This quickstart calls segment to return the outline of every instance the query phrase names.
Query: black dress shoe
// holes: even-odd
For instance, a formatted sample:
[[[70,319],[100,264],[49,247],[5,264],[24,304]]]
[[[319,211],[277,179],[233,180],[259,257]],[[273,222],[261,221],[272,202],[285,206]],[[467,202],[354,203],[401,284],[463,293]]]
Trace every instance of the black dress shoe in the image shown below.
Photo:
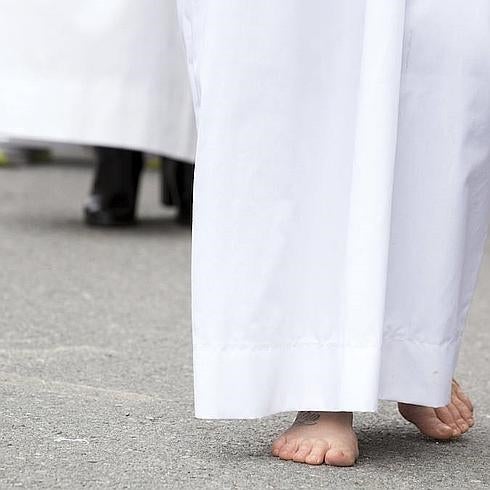
[[[91,194],[84,208],[84,216],[86,224],[97,226],[125,226],[135,224],[135,215],[138,187],[143,164],[143,154],[138,151],[100,147],[96,147],[95,151],[97,159],[97,167]]]
[[[134,207],[128,206],[103,206],[104,199],[102,195],[92,194],[89,197],[87,202],[84,207],[84,217],[86,225],[97,226],[104,226],[108,227],[113,226],[128,226],[136,223],[135,216]]]

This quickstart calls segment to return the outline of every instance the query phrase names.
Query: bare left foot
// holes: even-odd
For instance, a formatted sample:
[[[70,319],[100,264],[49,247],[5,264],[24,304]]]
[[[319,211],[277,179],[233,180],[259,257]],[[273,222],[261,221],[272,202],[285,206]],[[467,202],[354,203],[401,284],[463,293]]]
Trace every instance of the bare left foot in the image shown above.
[[[352,428],[352,413],[340,412],[298,412],[297,418],[290,428],[274,441],[272,448],[272,454],[282,459],[315,465],[324,464],[336,466],[353,466],[359,454],[358,449],[357,438]]]
[[[462,390],[459,384],[453,380],[452,385],[452,394],[450,403],[446,407],[435,408],[399,403],[398,406],[400,414],[407,420],[415,425],[425,435],[431,438],[439,440],[447,440],[459,437],[466,432],[474,425],[473,406],[469,399]]]

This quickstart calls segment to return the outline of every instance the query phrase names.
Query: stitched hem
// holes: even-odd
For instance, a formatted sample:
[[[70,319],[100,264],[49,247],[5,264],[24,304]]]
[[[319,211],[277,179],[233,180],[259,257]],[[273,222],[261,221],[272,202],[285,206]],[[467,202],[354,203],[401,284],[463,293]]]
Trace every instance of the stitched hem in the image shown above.
[[[244,419],[257,418],[282,412],[299,410],[376,412],[379,399],[383,399],[429,406],[443,406],[449,401],[450,385],[460,344],[456,342],[446,346],[426,345],[388,339],[380,346],[345,346],[333,344],[299,344],[277,349],[212,348],[198,344],[194,344],[194,363],[195,413],[198,418],[223,419]]]

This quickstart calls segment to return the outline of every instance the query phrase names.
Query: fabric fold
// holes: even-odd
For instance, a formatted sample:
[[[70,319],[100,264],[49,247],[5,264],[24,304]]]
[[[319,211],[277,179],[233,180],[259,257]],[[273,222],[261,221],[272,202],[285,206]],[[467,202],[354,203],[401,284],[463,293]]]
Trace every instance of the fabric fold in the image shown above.
[[[345,0],[313,1],[306,6],[294,0],[238,3],[225,0],[181,0],[190,70],[199,86],[197,169],[195,180],[192,261],[192,298],[196,415],[205,418],[252,418],[290,410],[347,411],[375,411],[379,398],[438,407],[446,402],[486,236],[490,205],[490,90],[490,3],[478,0],[462,9],[459,0]]]

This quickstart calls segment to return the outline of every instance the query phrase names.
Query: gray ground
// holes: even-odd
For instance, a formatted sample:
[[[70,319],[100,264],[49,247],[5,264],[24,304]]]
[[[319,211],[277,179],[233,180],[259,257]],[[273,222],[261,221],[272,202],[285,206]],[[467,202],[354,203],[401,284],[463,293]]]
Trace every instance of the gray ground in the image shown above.
[[[58,166],[0,169],[0,487],[73,488],[86,487],[145,488],[407,488],[490,488],[490,403],[489,384],[490,356],[490,259],[486,259],[462,352],[459,377],[476,403],[478,427],[458,442],[437,444],[426,440],[397,416],[393,405],[384,405],[378,415],[361,415],[356,420],[363,455],[354,469],[312,467],[275,460],[269,456],[269,442],[291,419],[291,415],[277,416],[258,421],[211,422],[193,419],[190,337],[189,288],[190,233],[173,223],[172,214],[158,205],[158,173],[145,174],[141,207],[142,224],[135,229],[101,231],[85,228],[80,221],[80,205],[90,184],[90,167]]]

